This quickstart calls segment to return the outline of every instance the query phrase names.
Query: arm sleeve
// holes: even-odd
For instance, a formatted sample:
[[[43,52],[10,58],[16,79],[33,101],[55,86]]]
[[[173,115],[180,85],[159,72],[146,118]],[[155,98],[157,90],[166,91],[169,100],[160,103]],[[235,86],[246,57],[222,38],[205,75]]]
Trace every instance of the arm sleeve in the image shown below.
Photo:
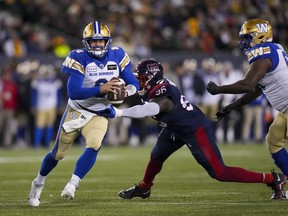
[[[96,86],[91,88],[83,88],[82,85],[84,77],[75,75],[76,74],[71,74],[68,79],[67,86],[67,91],[68,95],[71,100],[80,100],[95,96],[99,94],[100,94],[100,86]]]
[[[125,109],[120,109],[120,115],[117,116],[119,117],[123,117],[138,118],[142,118],[159,114],[160,110],[160,108],[158,104],[154,102],[148,102],[142,105],[138,105]]]

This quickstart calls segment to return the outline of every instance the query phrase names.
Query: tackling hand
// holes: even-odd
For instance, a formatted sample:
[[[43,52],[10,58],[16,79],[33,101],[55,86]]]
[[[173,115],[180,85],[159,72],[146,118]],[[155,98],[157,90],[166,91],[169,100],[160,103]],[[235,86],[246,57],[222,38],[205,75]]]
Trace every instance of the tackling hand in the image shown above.
[[[207,86],[207,90],[210,94],[214,95],[219,93],[218,90],[218,85],[216,84],[212,81],[210,81]]]
[[[232,110],[227,106],[226,107],[222,107],[216,114],[214,118],[215,121],[219,121],[225,116],[229,114]]]

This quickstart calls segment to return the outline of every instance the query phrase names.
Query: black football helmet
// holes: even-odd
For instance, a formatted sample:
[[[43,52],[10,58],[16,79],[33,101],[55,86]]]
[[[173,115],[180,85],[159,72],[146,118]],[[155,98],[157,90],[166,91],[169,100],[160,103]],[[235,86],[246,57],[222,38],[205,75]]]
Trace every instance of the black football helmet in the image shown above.
[[[163,79],[163,69],[162,65],[158,62],[154,60],[142,60],[144,61],[140,61],[137,65],[134,72],[135,77],[138,79],[140,87],[140,90],[138,91],[139,95],[143,95],[148,91],[149,91],[156,85],[159,80]]]

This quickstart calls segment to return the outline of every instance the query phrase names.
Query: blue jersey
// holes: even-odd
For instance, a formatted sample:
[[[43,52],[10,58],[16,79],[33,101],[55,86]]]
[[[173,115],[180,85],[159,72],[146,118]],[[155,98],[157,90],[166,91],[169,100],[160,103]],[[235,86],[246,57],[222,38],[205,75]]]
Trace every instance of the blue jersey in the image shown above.
[[[79,79],[81,83],[83,88],[92,88],[96,86],[100,86],[102,83],[106,83],[114,77],[122,77],[126,84],[134,84],[138,89],[138,83],[131,70],[131,62],[129,57],[121,47],[110,47],[107,52],[105,56],[101,58],[96,58],[92,55],[85,49],[78,49],[71,51],[65,60],[62,66],[62,73],[72,74],[79,77],[81,77],[84,79]],[[69,99],[68,103],[72,108],[77,110],[83,107],[93,111],[98,111],[103,110],[110,106],[110,102],[107,100],[106,95],[100,94],[90,97],[80,100],[73,100]]]
[[[162,112],[157,115],[153,117],[158,123],[161,127],[166,128],[170,131],[182,136],[184,138],[188,138],[201,126],[205,126],[205,127],[209,125],[209,121],[199,108],[195,105],[191,104],[176,86],[172,85],[168,82],[164,82],[164,83],[157,85],[152,89],[147,97],[147,101],[152,98],[159,97],[167,97],[173,102],[174,106],[173,110],[169,112]]]

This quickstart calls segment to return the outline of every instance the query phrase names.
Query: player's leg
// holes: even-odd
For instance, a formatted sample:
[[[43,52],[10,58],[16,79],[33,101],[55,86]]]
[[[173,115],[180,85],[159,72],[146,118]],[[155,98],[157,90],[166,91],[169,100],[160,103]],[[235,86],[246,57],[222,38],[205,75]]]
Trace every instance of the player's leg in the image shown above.
[[[70,180],[65,187],[61,194],[62,197],[66,199],[74,199],[75,194],[75,190],[79,187],[79,183],[90,170],[93,166],[95,164],[99,149],[100,149],[103,139],[107,130],[108,122],[106,118],[99,116],[94,116],[82,129],[82,134],[86,141],[86,147],[84,151],[77,161],[74,172]]]
[[[147,165],[144,176],[142,180],[139,184],[132,187],[128,189],[120,191],[118,194],[121,198],[126,199],[130,199],[135,197],[148,198],[151,193],[151,189],[154,180],[157,174],[161,171],[164,161],[172,154],[184,145],[184,142],[179,138],[178,138],[172,133],[163,128],[158,137],[157,143],[151,152],[150,159]]]
[[[79,132],[75,131],[67,134],[63,131],[62,126],[63,122],[65,121],[69,121],[70,119],[70,111],[66,111],[69,109],[67,109],[63,115],[60,124],[58,133],[55,142],[54,146],[52,151],[47,153],[42,162],[40,169],[36,178],[32,181],[31,188],[30,192],[28,197],[30,206],[34,207],[38,207],[40,204],[40,196],[42,192],[42,190],[44,186],[45,180],[49,173],[55,168],[58,163],[58,161],[65,157],[65,156],[70,148],[75,139],[79,134]]]
[[[211,177],[217,179],[218,181],[229,182],[255,183],[264,183],[271,187],[276,194],[277,198],[285,198],[283,191],[286,180],[284,175],[273,172],[271,173],[262,173],[250,171],[239,167],[234,167],[226,166],[223,161],[222,157],[217,145],[212,138],[211,133],[209,127],[201,127],[196,130],[195,136],[191,141],[191,145],[188,146],[193,155],[199,164],[203,166]]]
[[[277,116],[275,118],[269,129],[269,131],[266,137],[266,142],[269,152],[270,152],[275,164],[276,164],[286,177],[287,175],[288,177],[288,154],[284,146],[287,141],[288,137],[288,131],[287,126],[288,128],[288,113],[281,113],[279,112]]]

